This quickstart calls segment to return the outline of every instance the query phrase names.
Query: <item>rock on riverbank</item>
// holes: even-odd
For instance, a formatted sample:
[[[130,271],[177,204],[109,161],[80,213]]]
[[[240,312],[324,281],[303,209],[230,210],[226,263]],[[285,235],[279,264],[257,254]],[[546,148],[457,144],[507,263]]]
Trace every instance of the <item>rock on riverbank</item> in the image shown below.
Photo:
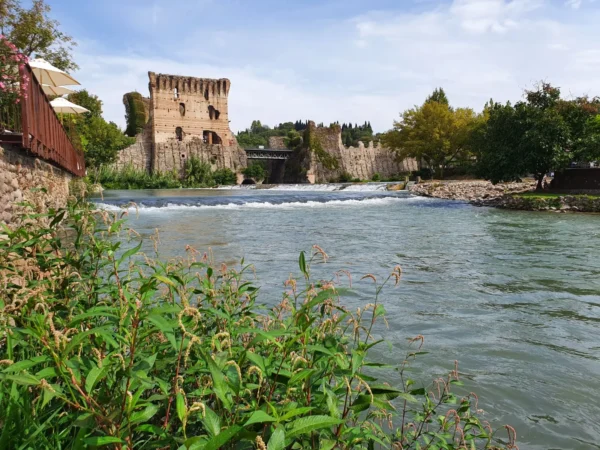
[[[515,183],[505,183],[494,185],[487,181],[453,181],[449,182],[427,182],[414,185],[409,189],[413,194],[444,199],[460,200],[482,205],[499,199],[506,195],[516,193],[520,193],[531,190],[535,188],[535,183],[531,182]]]

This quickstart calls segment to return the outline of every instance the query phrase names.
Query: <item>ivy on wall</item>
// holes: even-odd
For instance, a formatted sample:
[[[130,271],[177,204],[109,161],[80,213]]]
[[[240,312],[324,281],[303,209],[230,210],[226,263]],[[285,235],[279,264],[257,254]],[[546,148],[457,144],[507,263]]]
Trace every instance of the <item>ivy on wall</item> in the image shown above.
[[[123,100],[126,111],[126,119],[127,127],[125,132],[129,137],[134,137],[142,131],[148,119],[146,112],[142,95],[137,92],[131,92],[124,95]]]
[[[320,140],[318,137],[309,126],[305,131],[304,141],[308,143],[309,148],[316,156],[318,160],[323,166],[325,168],[329,170],[334,170],[339,168],[339,160],[334,156],[330,154],[324,149]]]

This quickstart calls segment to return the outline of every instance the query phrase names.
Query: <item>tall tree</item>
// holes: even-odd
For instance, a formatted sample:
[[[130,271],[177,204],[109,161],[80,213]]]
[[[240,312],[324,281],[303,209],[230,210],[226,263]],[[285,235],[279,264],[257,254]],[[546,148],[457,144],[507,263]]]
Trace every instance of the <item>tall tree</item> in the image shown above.
[[[560,97],[560,91],[543,82],[536,90],[526,92],[526,101],[519,102],[513,106],[509,103],[505,105],[495,104],[488,110],[489,118],[478,141],[478,163],[480,174],[495,183],[502,181],[516,181],[529,174],[533,174],[537,182],[537,188],[542,189],[545,175],[552,170],[557,170],[566,166],[573,157],[573,153],[568,150],[574,134],[557,107]]]
[[[436,88],[432,94],[427,97],[426,102],[426,103],[435,102],[443,104],[449,106],[449,101],[443,88],[439,87],[441,88]]]
[[[42,0],[33,0],[30,8],[23,7],[20,2],[13,0],[0,0],[0,32],[8,38],[26,57],[41,57],[60,69],[68,71],[79,68],[72,59],[72,49],[76,44],[71,37],[61,31],[59,22],[50,17],[51,8]]]
[[[396,151],[400,158],[412,157],[424,162],[432,173],[437,172],[442,178],[446,168],[455,161],[468,158],[470,150],[469,146],[471,133],[477,122],[477,116],[471,109],[461,108],[454,110],[444,103],[428,100],[422,106],[407,110],[402,115],[401,120],[394,123],[394,129],[385,134],[382,139],[384,145]]]

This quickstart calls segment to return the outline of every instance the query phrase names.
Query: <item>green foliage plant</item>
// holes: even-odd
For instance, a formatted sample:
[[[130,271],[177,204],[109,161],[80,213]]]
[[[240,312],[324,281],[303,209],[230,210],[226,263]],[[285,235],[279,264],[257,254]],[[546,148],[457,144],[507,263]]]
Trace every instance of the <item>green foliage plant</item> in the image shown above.
[[[191,188],[212,187],[216,184],[210,162],[202,160],[196,156],[192,156],[186,160],[184,169],[183,186]]]
[[[329,170],[334,170],[339,168],[339,162],[338,158],[332,155],[325,150],[320,140],[314,131],[313,127],[308,127],[304,133],[304,141],[308,146],[311,152],[316,156],[318,161],[323,165],[323,167]]]
[[[267,175],[266,169],[265,171],[264,165],[258,162],[253,162],[245,168],[242,172],[246,177],[251,178],[257,181],[264,180]]]
[[[235,185],[237,182],[237,178],[235,173],[231,169],[227,168],[221,168],[223,169],[218,169],[213,172],[213,176],[214,180],[217,185]]]
[[[380,174],[378,173],[374,173],[372,177],[372,181],[377,182],[381,181],[382,178]]]
[[[149,173],[148,171],[136,169],[132,164],[121,168],[117,168],[105,165],[100,167],[93,175],[92,180],[95,183],[99,183],[104,189],[120,189],[124,190],[135,189],[172,189],[181,187],[181,182],[176,172],[157,172]]]
[[[343,290],[332,281],[317,281],[312,278],[313,266],[327,257],[319,247],[299,257],[300,278],[287,280],[281,303],[271,307],[257,305],[259,290],[247,280],[250,267],[217,266],[189,246],[185,257],[163,261],[156,251],[158,238],[154,235],[154,251],[126,228],[125,213],[94,211],[91,205],[82,203],[51,213],[41,225],[31,220],[16,230],[5,229],[6,238],[0,241],[0,372],[0,448],[34,448],[39,450],[65,448],[214,450],[221,449],[372,449],[376,447],[399,449],[514,449],[514,430],[509,427],[509,439],[501,445],[495,432],[479,420],[475,395],[454,393],[461,387],[457,368],[430,385],[409,376],[409,363],[421,354],[422,335],[411,340],[412,346],[396,368],[372,360],[372,350],[383,342],[375,336],[386,315],[378,296],[386,286],[400,283],[401,271],[398,266],[383,281],[369,274],[361,282],[373,284],[375,301],[353,313],[340,299]],[[397,388],[381,380],[396,380]]]

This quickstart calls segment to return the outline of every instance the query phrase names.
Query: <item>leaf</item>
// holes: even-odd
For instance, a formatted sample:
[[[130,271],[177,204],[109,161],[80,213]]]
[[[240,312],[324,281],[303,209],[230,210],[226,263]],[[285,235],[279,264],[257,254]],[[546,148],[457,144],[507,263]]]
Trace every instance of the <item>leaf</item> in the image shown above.
[[[206,352],[200,351],[208,367],[212,377],[214,391],[217,396],[222,402],[226,409],[231,409],[232,403],[227,394],[229,390],[227,385],[223,374],[212,358],[205,353]]]
[[[184,421],[187,415],[187,409],[185,404],[185,400],[182,394],[178,392],[176,399],[176,406],[177,414],[181,422],[185,422]]]
[[[132,414],[130,418],[130,423],[132,424],[140,422],[146,422],[152,418],[158,411],[159,407],[153,404],[149,404],[145,409],[141,411],[137,411]]]
[[[228,442],[238,434],[242,429],[241,427],[237,426],[232,426],[222,432],[218,435],[209,440],[203,450],[217,450]]]
[[[320,415],[322,416],[313,416],[300,418],[291,423],[291,428],[286,437],[290,439],[300,435],[310,433],[315,430],[332,427],[343,423],[343,420],[333,418],[329,416]]]
[[[306,260],[305,253],[306,252],[302,251],[299,256],[299,266],[301,271],[308,280],[309,276],[309,275],[307,271]]]
[[[0,380],[3,379],[13,381],[17,384],[25,386],[32,386],[40,384],[40,380],[32,374],[26,373],[16,375],[8,375],[0,376]]]
[[[267,450],[285,450],[285,431],[283,427],[280,427],[275,430],[271,436],[268,442],[267,446]]]
[[[298,408],[295,408],[287,413],[283,416],[280,418],[279,422],[284,422],[296,416],[305,414],[310,412],[315,409],[311,407],[302,407]]]
[[[26,370],[38,364],[50,361],[50,358],[46,356],[38,356],[33,358],[15,363],[10,365],[5,369],[3,371],[4,373],[19,372],[23,370]]]
[[[289,381],[289,385],[292,386],[301,381],[305,380],[305,379],[310,377],[312,374],[316,372],[316,370],[314,369],[304,369],[294,374]]]
[[[175,283],[170,279],[164,276],[160,275],[155,275],[152,277],[164,283],[173,287],[175,287]]]
[[[276,422],[277,420],[265,412],[261,410],[260,410],[252,413],[252,414],[248,420],[244,425],[244,427],[257,423],[267,423]]]
[[[142,245],[142,241],[140,241],[138,245],[135,247],[126,251],[121,257],[118,261],[118,266],[120,266],[122,262],[129,258],[135,254],[141,249]]]
[[[91,393],[96,383],[101,380],[107,371],[106,367],[101,369],[94,365],[95,366],[91,369],[86,378],[85,387],[87,394]]]
[[[84,442],[89,445],[94,446],[100,446],[117,443],[125,443],[124,441],[119,438],[110,436],[104,436],[100,437],[92,437],[84,439]]]
[[[210,408],[206,407],[205,416],[202,422],[210,435],[213,437],[219,435],[221,431],[221,424],[219,416]]]

